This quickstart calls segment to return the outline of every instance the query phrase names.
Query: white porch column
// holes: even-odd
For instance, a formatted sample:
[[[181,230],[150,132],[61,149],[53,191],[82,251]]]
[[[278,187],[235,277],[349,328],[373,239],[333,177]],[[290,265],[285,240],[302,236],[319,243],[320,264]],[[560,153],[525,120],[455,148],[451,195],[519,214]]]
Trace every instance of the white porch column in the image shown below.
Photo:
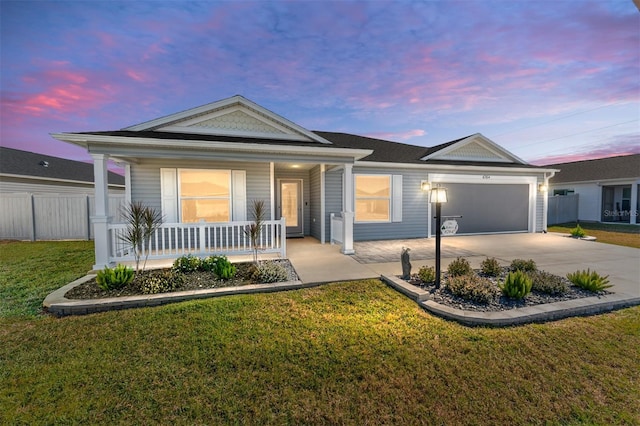
[[[131,168],[129,163],[124,163],[125,191],[125,204],[128,205],[130,204],[132,200],[131,189]]]
[[[630,224],[638,224],[638,213],[639,215],[638,208],[638,185],[639,181],[635,181],[637,182],[632,183],[631,188],[630,211]]]
[[[102,154],[91,154],[94,161],[95,210],[95,215],[91,217],[94,229],[95,264],[92,266],[95,271],[109,265],[109,259],[110,245],[108,230],[109,217],[108,216],[109,201],[108,186],[108,155]]]
[[[354,208],[354,191],[353,166],[352,164],[345,164],[343,176],[343,209],[342,213],[343,219],[343,243],[341,252],[344,254],[354,254],[353,241]]]
[[[326,221],[325,217],[326,213],[325,206],[325,180],[326,168],[325,164],[320,164],[320,224],[321,244],[324,244],[326,241],[325,232],[326,234]]]
[[[270,214],[271,220],[276,220],[275,215],[275,190],[276,192],[275,183],[275,167],[274,162],[270,162]]]

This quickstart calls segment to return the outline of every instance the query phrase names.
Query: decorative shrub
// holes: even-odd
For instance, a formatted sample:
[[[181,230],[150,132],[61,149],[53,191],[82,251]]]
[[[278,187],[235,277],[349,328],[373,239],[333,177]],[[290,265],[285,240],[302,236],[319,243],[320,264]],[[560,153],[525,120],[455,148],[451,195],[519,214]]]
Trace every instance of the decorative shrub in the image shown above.
[[[575,285],[586,290],[593,292],[599,292],[611,287],[613,286],[609,283],[608,276],[601,276],[595,271],[591,272],[589,268],[585,271],[577,271],[574,273],[567,274],[567,278]]]
[[[499,286],[505,296],[516,299],[521,299],[531,292],[532,284],[532,280],[528,277],[526,273],[520,270],[516,270],[515,272],[510,272],[503,283]]]
[[[96,282],[99,287],[104,290],[118,289],[122,288],[132,281],[134,277],[134,271],[133,269],[120,264],[113,268],[106,267],[97,273]]]
[[[418,274],[419,278],[425,283],[430,283],[435,282],[436,278],[435,267],[423,266],[419,269]]]
[[[485,275],[494,276],[498,276],[502,272],[502,268],[498,262],[495,258],[486,258],[481,264],[481,270]]]
[[[510,270],[515,271],[530,272],[538,270],[536,264],[532,259],[527,260],[521,259],[515,259],[510,263]]]
[[[474,273],[468,261],[463,258],[459,257],[450,263],[447,269],[449,276],[455,276],[468,275]]]
[[[497,289],[491,281],[485,278],[475,275],[468,274],[466,275],[450,276],[447,281],[446,285],[450,292],[461,298],[481,303],[488,303],[495,299],[498,293]]]
[[[177,271],[185,273],[197,271],[201,265],[201,260],[197,257],[190,254],[179,257],[175,260],[173,265],[173,269]]]
[[[237,267],[229,261],[226,256],[215,256],[213,259],[215,265],[212,270],[217,277],[224,280],[227,280],[234,277],[237,271]]]
[[[586,234],[579,224],[577,224],[577,226],[569,231],[572,237],[578,238],[582,238],[586,236]]]
[[[266,261],[258,264],[255,268],[252,277],[253,280],[260,283],[271,283],[284,281],[288,280],[288,272],[284,266],[274,262]]]
[[[532,290],[533,290],[553,295],[563,294],[568,291],[568,286],[566,282],[563,278],[544,271],[533,271],[526,274],[532,279]]]
[[[147,273],[139,276],[138,281],[138,286],[143,294],[155,294],[173,291],[185,283],[185,276],[173,270],[158,270],[156,271],[150,271]]]

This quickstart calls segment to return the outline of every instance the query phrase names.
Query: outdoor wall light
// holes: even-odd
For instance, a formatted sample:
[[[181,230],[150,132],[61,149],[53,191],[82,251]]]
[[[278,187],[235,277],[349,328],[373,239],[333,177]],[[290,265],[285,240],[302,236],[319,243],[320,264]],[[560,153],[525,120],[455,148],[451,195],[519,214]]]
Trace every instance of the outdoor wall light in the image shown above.
[[[430,191],[431,187],[431,186],[430,182],[426,180],[422,180],[421,183],[421,190],[425,192],[426,192]]]
[[[542,183],[540,184],[539,185],[539,191],[542,192],[547,192],[548,190],[548,186],[546,184]]]

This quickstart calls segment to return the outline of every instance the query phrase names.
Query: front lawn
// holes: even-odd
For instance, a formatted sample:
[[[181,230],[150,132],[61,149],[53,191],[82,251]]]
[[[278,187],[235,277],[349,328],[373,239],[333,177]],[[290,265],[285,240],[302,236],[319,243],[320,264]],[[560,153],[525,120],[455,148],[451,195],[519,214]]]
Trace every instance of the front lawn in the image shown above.
[[[30,298],[12,300],[13,314],[3,308],[0,323],[0,424],[410,424],[640,424],[640,350],[640,306],[597,316],[501,329],[470,328],[434,317],[377,280],[366,280],[280,293],[234,296],[78,317],[19,316],[30,309],[18,309],[19,304],[32,305]],[[45,262],[33,285],[61,280],[56,271],[68,271],[64,257],[58,266]],[[12,251],[31,252],[19,243]]]
[[[587,235],[596,237],[598,242],[638,248],[640,248],[640,225],[630,225],[602,223],[580,222],[580,226],[585,230]],[[548,232],[569,233],[578,224],[576,222],[555,225],[548,227]]]

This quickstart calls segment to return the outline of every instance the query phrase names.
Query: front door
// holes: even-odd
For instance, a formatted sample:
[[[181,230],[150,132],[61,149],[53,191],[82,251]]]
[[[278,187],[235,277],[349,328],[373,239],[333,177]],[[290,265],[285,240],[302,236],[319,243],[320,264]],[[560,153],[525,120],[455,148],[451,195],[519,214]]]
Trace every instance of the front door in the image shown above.
[[[280,180],[279,188],[280,198],[280,215],[286,219],[286,233],[288,237],[293,236],[303,236],[302,187],[302,180],[294,179]]]

